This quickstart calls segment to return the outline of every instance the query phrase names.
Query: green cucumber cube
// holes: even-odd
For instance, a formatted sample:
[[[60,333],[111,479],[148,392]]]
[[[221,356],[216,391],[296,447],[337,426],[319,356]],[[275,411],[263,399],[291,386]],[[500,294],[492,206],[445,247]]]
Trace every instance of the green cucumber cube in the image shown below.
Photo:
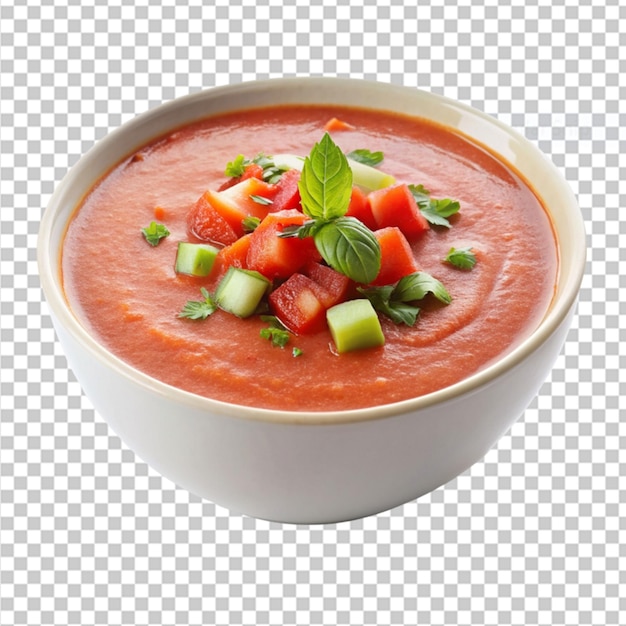
[[[371,166],[349,159],[348,163],[352,171],[353,177],[353,184],[358,186],[367,191],[372,191],[393,185],[396,181],[395,177]],[[272,157],[275,165],[279,167],[302,170],[304,165],[304,159],[299,156],[291,154],[277,154]]]
[[[371,191],[391,186],[396,182],[395,177],[371,166],[348,159],[348,163],[352,171],[353,177],[353,184],[358,186],[367,191]]]
[[[244,318],[254,314],[263,297],[271,287],[271,281],[258,272],[231,266],[218,285],[215,295],[215,300],[220,308],[239,317]]]
[[[273,162],[275,166],[281,168],[296,169],[302,171],[304,164],[305,159],[299,156],[291,154],[276,154],[271,157]]]
[[[202,277],[208,276],[212,269],[219,250],[218,248],[208,244],[185,242],[179,242],[177,252],[175,267],[175,271],[179,273]]]
[[[384,346],[385,340],[378,316],[370,301],[366,299],[356,299],[343,302],[328,309],[326,314],[329,328],[337,350],[340,353],[371,347]]]

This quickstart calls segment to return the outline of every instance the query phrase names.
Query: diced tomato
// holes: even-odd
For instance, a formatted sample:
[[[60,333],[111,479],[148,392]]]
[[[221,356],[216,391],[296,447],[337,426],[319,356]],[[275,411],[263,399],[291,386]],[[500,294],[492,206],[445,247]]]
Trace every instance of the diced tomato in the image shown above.
[[[229,245],[238,239],[239,235],[231,226],[227,220],[217,212],[210,200],[209,192],[205,192],[199,199],[189,213],[187,217],[187,223],[189,232],[198,239],[205,242],[219,243],[225,245]]]
[[[319,288],[316,295],[325,308],[329,308],[347,299],[350,292],[353,286],[353,282],[346,276],[328,266],[317,262],[311,261],[303,267],[302,272],[312,280]]]
[[[333,116],[325,125],[323,129],[330,132],[335,131],[351,130],[355,128],[354,126],[339,119]]]
[[[245,167],[244,171],[242,175],[238,177],[234,177],[229,179],[221,185],[218,191],[222,191],[231,187],[246,179],[253,178],[262,179],[263,175],[263,168],[259,165],[255,163],[251,163]]]
[[[375,229],[378,227],[374,219],[367,194],[363,190],[357,186],[353,186],[350,203],[346,215],[351,216],[359,220],[370,229]]]
[[[243,220],[248,214],[234,202],[227,197],[223,196],[224,192],[218,192],[211,190],[207,190],[204,195],[208,203],[211,204],[217,214],[219,215],[227,222],[238,237],[242,236],[244,233],[242,224]]]
[[[409,243],[398,227],[388,227],[373,232],[380,244],[381,252],[381,270],[372,284],[379,286],[393,284],[403,277],[419,270],[418,266]]]
[[[422,215],[410,190],[406,184],[400,184],[370,192],[368,196],[372,214],[378,228],[384,228],[390,226],[397,226],[407,238],[411,239],[417,237],[429,228],[426,218]]]
[[[287,278],[311,260],[319,260],[320,256],[311,237],[301,239],[297,237],[283,238],[277,236],[288,226],[300,226],[309,218],[299,211],[293,209],[268,214],[251,235],[249,248],[246,260],[248,269],[256,270],[271,280]]]
[[[244,234],[242,223],[245,218],[251,215],[262,219],[268,212],[271,205],[256,200],[251,196],[263,197],[271,201],[276,192],[275,186],[255,178],[249,178],[221,192],[209,190],[205,194],[208,200],[219,214],[228,222],[233,230],[240,236]]]
[[[263,213],[264,218],[268,208],[260,209],[259,206],[263,207],[268,205],[261,204],[257,201],[253,200],[250,196],[255,196],[269,200],[273,200],[278,192],[278,186],[267,183],[263,180],[256,178],[248,178],[227,189],[220,192],[220,197],[229,199],[238,204],[242,209],[247,210],[249,215],[255,215],[254,211]]]
[[[272,311],[287,328],[297,334],[317,331],[323,328],[325,321],[325,308],[316,296],[316,289],[317,285],[314,281],[300,273],[294,273],[281,285],[269,295],[269,301]]]
[[[301,172],[296,169],[290,169],[283,173],[280,179],[276,184],[277,192],[273,199],[273,203],[270,207],[270,211],[274,212],[289,209],[300,208],[300,194],[298,184],[300,178]]]
[[[224,273],[230,266],[247,269],[246,261],[247,255],[250,245],[251,233],[248,233],[237,240],[233,243],[221,249],[217,255],[215,264],[220,275]]]

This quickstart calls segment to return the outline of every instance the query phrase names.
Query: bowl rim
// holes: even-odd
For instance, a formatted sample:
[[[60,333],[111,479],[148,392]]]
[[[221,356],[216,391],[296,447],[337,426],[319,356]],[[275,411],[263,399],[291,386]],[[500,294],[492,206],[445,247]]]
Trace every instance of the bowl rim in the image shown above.
[[[575,195],[561,172],[538,148],[519,132],[489,114],[443,95],[416,88],[364,79],[328,77],[297,77],[293,78],[273,78],[212,87],[167,101],[132,118],[96,142],[68,171],[53,192],[41,219],[37,244],[37,257],[41,286],[54,321],[60,323],[95,359],[154,394],[202,411],[244,419],[293,424],[340,424],[390,418],[456,400],[479,389],[508,372],[544,344],[566,319],[576,303],[584,274],[586,259],[586,238],[583,220]],[[152,124],[162,116],[204,101],[218,100],[222,97],[237,97],[253,91],[273,93],[286,89],[293,91],[304,85],[323,94],[325,89],[384,89],[390,96],[394,92],[405,97],[411,91],[416,101],[421,100],[431,105],[442,106],[496,128],[525,149],[545,167],[545,175],[552,179],[572,218],[568,222],[569,235],[577,252],[571,260],[572,267],[565,284],[560,271],[556,282],[562,289],[535,330],[510,351],[482,369],[457,383],[431,393],[402,401],[358,409],[331,411],[295,411],[261,408],[224,402],[185,391],[146,374],[116,356],[91,336],[72,311],[63,291],[60,264],[61,242],[58,257],[52,262],[52,233],[60,212],[66,205],[63,198],[82,170],[107,147],[112,146],[120,135],[140,126]],[[63,224],[63,236],[79,203],[74,203]],[[152,140],[175,130],[177,126],[168,126],[153,135]],[[453,129],[479,144],[486,145],[482,141],[461,130]],[[125,155],[121,153],[116,161],[108,165],[107,172],[122,161]],[[560,256],[561,247],[556,226],[552,220]],[[509,164],[506,158],[487,146],[489,150]],[[238,109],[256,108],[263,105],[244,106]],[[90,182],[88,189],[92,188],[97,179]],[[311,98],[303,103],[316,104]],[[413,117],[428,117],[417,113]]]

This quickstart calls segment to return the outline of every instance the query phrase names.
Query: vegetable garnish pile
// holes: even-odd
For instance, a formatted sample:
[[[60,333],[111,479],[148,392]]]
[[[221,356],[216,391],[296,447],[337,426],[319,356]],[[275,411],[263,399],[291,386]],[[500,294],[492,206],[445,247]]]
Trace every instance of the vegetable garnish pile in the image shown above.
[[[442,282],[419,269],[410,245],[431,227],[451,228],[449,218],[461,209],[458,202],[447,199],[433,199],[422,185],[397,183],[394,177],[377,168],[385,155],[363,149],[344,154],[327,132],[305,158],[294,155],[259,155],[250,161],[240,154],[225,166],[228,180],[216,191],[206,190],[188,215],[188,227],[193,240],[178,243],[175,272],[206,278],[217,285],[213,293],[202,287],[200,300],[187,302],[178,315],[191,320],[204,320],[220,309],[244,319],[257,314],[266,325],[259,334],[273,346],[284,347],[294,335],[330,331],[337,353],[382,346],[385,341],[379,317],[383,314],[398,324],[414,325],[419,317],[419,303],[429,294],[447,306],[452,299]],[[452,248],[441,261],[471,271],[477,260],[471,248]],[[153,222],[141,231],[149,244],[155,246],[170,233],[165,225]],[[299,348],[292,348],[294,357],[302,353]]]

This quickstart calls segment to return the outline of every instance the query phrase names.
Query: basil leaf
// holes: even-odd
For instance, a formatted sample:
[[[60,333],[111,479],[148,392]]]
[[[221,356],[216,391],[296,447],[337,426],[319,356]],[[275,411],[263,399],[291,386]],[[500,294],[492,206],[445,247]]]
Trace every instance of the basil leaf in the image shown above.
[[[372,152],[366,149],[357,149],[347,154],[346,156],[353,161],[373,167],[379,164],[383,161],[384,157],[382,151]]]
[[[323,224],[313,235],[315,244],[322,257],[332,268],[359,283],[367,284],[374,280],[380,271],[381,259],[380,245],[374,234],[357,219],[350,217],[341,217],[333,221]]]
[[[472,251],[471,247],[461,248],[458,249],[451,247],[443,262],[447,262],[460,269],[469,270],[473,268],[477,261],[475,254]]]
[[[417,319],[420,309],[416,306],[397,300],[393,300],[394,287],[390,285],[380,287],[358,288],[358,291],[364,295],[371,303],[376,310],[388,317],[397,324],[403,323],[409,326],[413,326]]]
[[[313,236],[315,231],[321,227],[325,222],[318,222],[314,220],[307,220],[301,225],[289,225],[284,227],[282,231],[278,233],[278,238],[298,238],[302,239],[309,236]]]
[[[403,323],[409,326],[415,325],[418,316],[420,312],[420,308],[411,304],[399,301],[392,300],[389,304],[389,311],[387,314],[396,324]]]
[[[310,154],[305,160],[300,180],[298,184],[300,193],[303,212],[311,218],[328,221],[343,216],[348,208],[352,191],[352,172],[345,156],[339,147],[334,143],[329,134],[325,133],[321,141],[314,146]]]
[[[423,299],[428,293],[432,293],[438,300],[448,305],[452,300],[450,295],[442,283],[437,279],[425,272],[416,272],[402,278],[396,286],[393,294],[393,298],[405,302],[409,302]]]

